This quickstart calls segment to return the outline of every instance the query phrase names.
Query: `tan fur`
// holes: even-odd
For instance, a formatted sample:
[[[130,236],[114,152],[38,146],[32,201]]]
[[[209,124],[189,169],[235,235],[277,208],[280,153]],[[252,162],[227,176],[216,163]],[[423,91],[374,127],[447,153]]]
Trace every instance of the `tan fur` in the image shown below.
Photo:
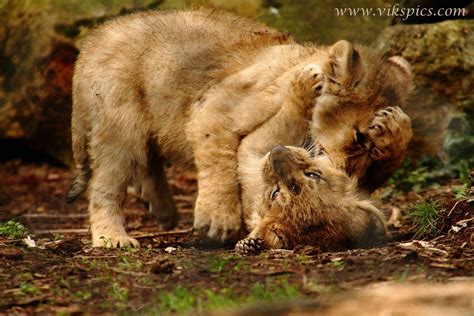
[[[263,158],[260,180],[261,184],[260,196],[252,215],[247,221],[247,225],[251,232],[249,237],[263,239],[265,246],[269,248],[291,248],[299,244],[319,246],[322,251],[330,251],[361,247],[369,247],[381,243],[387,235],[382,212],[372,205],[371,202],[360,197],[357,190],[357,182],[343,171],[335,167],[330,158],[324,155],[312,157],[311,153],[301,148],[280,146],[275,148]]]
[[[194,227],[221,241],[235,240],[241,227],[242,205],[239,190],[239,166],[246,163],[253,165],[276,144],[300,145],[307,136],[309,120],[313,129],[308,135],[322,143],[342,167],[364,180],[374,162],[387,162],[393,170],[406,147],[407,137],[392,137],[390,132],[376,137],[387,139],[388,147],[396,149],[396,157],[371,154],[377,141],[370,138],[369,129],[375,112],[390,105],[403,105],[411,83],[401,64],[382,60],[365,49],[342,41],[329,48],[295,44],[290,38],[253,21],[222,13],[203,11],[184,12],[147,12],[121,17],[106,23],[93,32],[85,41],[77,61],[73,81],[73,113],[72,120],[73,148],[79,175],[69,194],[70,201],[79,194],[90,177],[90,200],[91,228],[94,246],[102,246],[107,239],[110,246],[139,244],[126,234],[122,209],[127,185],[140,186],[142,198],[150,203],[150,209],[165,229],[177,223],[177,213],[162,172],[162,160],[169,160],[184,165],[197,167],[199,191],[195,209]],[[308,69],[321,69],[323,76],[314,73],[324,84],[320,89],[318,98],[295,78]],[[356,161],[350,157],[354,150],[354,127],[367,135]],[[289,109],[304,104],[310,110],[290,112],[291,121],[275,119],[285,104]],[[278,132],[260,137],[250,137],[269,121],[276,122],[270,130]],[[388,132],[388,124],[380,124]]]

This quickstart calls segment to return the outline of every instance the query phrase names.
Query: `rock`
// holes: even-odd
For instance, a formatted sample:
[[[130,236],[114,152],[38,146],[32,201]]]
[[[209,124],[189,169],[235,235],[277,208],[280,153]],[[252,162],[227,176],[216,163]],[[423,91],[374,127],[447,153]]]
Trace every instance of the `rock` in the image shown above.
[[[472,130],[474,107],[474,20],[456,20],[432,24],[414,25],[398,25],[385,28],[373,45],[383,56],[401,55],[411,63],[417,87],[412,101],[406,110],[412,119],[415,135],[411,145],[412,153],[415,157],[421,154],[438,154],[442,149],[444,137],[448,130],[450,120],[461,115],[468,123],[468,130]],[[459,128],[463,124],[457,124]]]
[[[351,15],[347,9],[360,8],[372,8],[372,10],[382,9],[387,7],[387,2],[382,0],[368,1],[370,0],[357,0],[348,2],[327,0],[312,0],[304,1],[282,0],[268,0],[264,2],[266,6],[260,10],[260,14],[256,17],[270,26],[291,34],[297,39],[301,41],[310,41],[329,45],[341,39],[345,39],[351,41],[365,44],[369,44],[375,40],[383,28],[390,25],[392,18],[373,12],[370,14],[359,12],[356,14]],[[346,10],[343,15],[341,10]]]
[[[148,0],[137,1],[69,2],[60,2],[51,0],[41,1],[20,1],[9,0],[0,2],[0,139],[17,140],[33,149],[40,149],[55,159],[67,165],[73,164],[70,145],[71,83],[74,63],[82,35],[88,31],[87,27],[101,21],[111,15],[135,8],[144,8],[160,2]]]

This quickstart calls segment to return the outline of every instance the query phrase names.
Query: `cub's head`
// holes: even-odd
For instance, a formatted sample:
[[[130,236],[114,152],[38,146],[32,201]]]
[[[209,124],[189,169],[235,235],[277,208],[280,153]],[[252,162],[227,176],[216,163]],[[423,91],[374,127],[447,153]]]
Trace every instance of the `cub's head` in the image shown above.
[[[355,181],[348,177],[344,171],[336,168],[329,157],[324,155],[320,156],[316,151],[308,151],[302,148],[277,146],[263,158],[262,173],[264,186],[261,204],[258,210],[261,221],[250,237],[263,239],[267,247],[274,248],[291,248],[298,244],[318,245],[321,249],[329,249],[333,250],[369,246],[385,234],[385,228],[381,212],[368,202],[361,199],[357,194]]]
[[[413,78],[408,62],[400,56],[396,56],[386,59],[381,58],[365,47],[352,44],[346,41],[339,41],[329,48],[322,69],[326,79],[326,83],[314,109],[310,136],[324,147],[338,167],[345,169],[348,174],[361,178],[371,161],[370,156],[370,150],[373,145],[368,136],[368,129],[376,111],[391,106],[405,107],[409,96],[413,88]]]

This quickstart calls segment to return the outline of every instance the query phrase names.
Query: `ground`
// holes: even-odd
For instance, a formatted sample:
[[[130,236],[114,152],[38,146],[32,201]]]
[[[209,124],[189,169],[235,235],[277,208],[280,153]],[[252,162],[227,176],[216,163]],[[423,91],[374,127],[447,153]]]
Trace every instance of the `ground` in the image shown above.
[[[142,249],[95,249],[90,246],[86,198],[68,205],[63,198],[73,177],[73,171],[47,164],[28,163],[15,160],[0,163],[0,224],[12,219],[27,227],[24,236],[0,234],[0,314],[27,314],[48,313],[61,314],[90,313],[157,314],[172,312],[195,311],[202,313],[210,309],[246,306],[261,302],[290,301],[320,302],[307,308],[320,309],[323,301],[377,285],[394,285],[429,284],[432,290],[439,284],[447,286],[461,282],[469,286],[461,291],[472,298],[474,258],[474,203],[467,196],[459,196],[460,182],[454,179],[437,187],[391,197],[383,201],[380,208],[387,213],[400,209],[402,215],[401,220],[390,226],[392,241],[379,248],[322,253],[312,247],[299,247],[293,250],[273,250],[254,256],[240,256],[231,249],[204,249],[191,234],[192,220],[192,207],[196,194],[195,174],[168,168],[168,174],[173,193],[181,214],[179,226],[171,232],[160,232],[140,201],[130,194],[126,204],[127,229],[142,245]],[[411,208],[423,201],[438,201],[439,219],[433,232],[417,236],[412,217],[405,216]],[[36,247],[29,247],[23,238],[29,234]],[[459,304],[472,308],[468,301],[457,300]],[[425,292],[415,287],[415,293]],[[290,303],[285,308],[294,309]],[[269,304],[270,309],[278,305]]]

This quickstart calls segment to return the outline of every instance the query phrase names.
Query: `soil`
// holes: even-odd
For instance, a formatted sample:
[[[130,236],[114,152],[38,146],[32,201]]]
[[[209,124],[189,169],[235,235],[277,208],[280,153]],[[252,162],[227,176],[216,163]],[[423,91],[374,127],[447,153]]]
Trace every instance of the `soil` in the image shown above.
[[[392,240],[384,246],[376,248],[322,253],[315,248],[302,246],[292,250],[273,250],[254,256],[239,256],[230,248],[211,249],[200,246],[199,241],[192,233],[192,210],[197,191],[195,174],[171,168],[167,170],[173,194],[181,214],[179,226],[171,232],[161,232],[139,199],[130,194],[125,205],[127,230],[141,242],[141,249],[96,249],[91,247],[88,229],[87,201],[84,197],[72,204],[65,203],[65,195],[74,175],[72,171],[47,164],[29,163],[14,160],[0,163],[0,223],[13,218],[24,225],[35,246],[30,248],[22,238],[13,239],[0,235],[0,314],[27,314],[50,313],[73,314],[181,312],[191,307],[201,313],[209,307],[236,306],[270,300],[305,299],[324,301],[327,297],[337,297],[379,284],[444,284],[463,281],[472,286],[474,266],[474,203],[468,198],[456,198],[452,188],[460,185],[460,181],[452,180],[437,187],[397,196],[382,202],[379,207],[388,214],[397,209],[403,214],[400,220],[390,227]],[[405,215],[413,204],[436,199],[442,208],[441,218],[434,233],[423,239],[414,240],[413,222]]]

